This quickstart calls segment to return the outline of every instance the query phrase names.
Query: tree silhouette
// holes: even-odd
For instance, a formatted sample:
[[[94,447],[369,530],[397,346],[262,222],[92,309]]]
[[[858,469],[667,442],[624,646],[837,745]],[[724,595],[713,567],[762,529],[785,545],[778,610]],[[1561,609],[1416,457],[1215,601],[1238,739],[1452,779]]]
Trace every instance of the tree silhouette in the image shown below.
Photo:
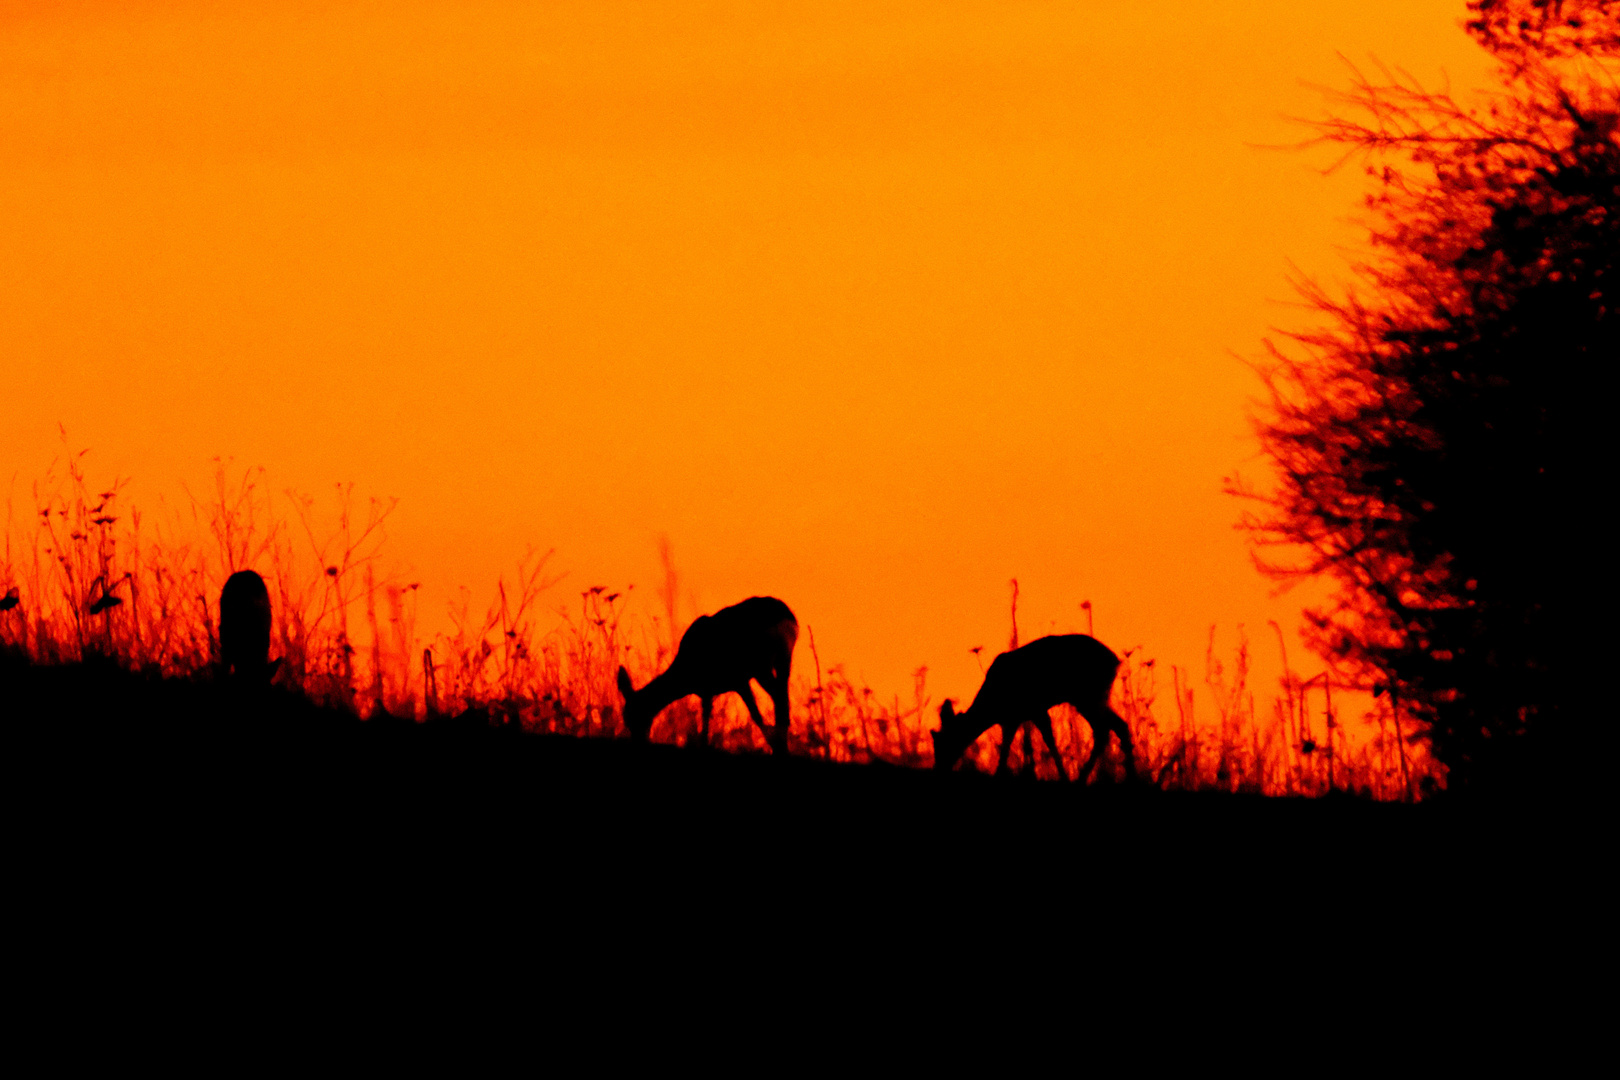
[[[1359,73],[1313,141],[1341,145],[1376,180],[1366,208],[1372,255],[1356,268],[1362,283],[1342,298],[1302,281],[1304,297],[1325,319],[1320,329],[1293,334],[1260,365],[1270,393],[1256,430],[1280,477],[1274,491],[1232,482],[1232,490],[1257,501],[1244,522],[1261,544],[1305,556],[1259,554],[1262,568],[1281,579],[1327,574],[1337,587],[1329,604],[1306,613],[1313,646],[1381,693],[1388,692],[1427,735],[1453,789],[1503,786],[1542,776],[1580,718],[1569,688],[1578,676],[1575,596],[1595,591],[1606,547],[1593,510],[1605,493],[1578,472],[1595,455],[1598,402],[1620,353],[1615,312],[1615,262],[1620,243],[1620,0],[1473,0],[1467,30],[1498,62],[1499,87],[1470,106],[1383,69],[1377,82]]]

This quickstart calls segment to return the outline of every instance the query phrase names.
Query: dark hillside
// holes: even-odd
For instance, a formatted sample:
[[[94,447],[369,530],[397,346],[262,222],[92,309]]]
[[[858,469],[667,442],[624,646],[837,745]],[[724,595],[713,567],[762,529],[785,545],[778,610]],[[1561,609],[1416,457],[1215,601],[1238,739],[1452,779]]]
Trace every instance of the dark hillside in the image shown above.
[[[756,920],[885,935],[922,909],[866,904],[986,902],[990,930],[1006,893],[1064,898],[1063,932],[1086,930],[1098,910],[1136,919],[1142,901],[1193,917],[1240,894],[1286,921],[1305,918],[1325,898],[1376,915],[1421,882],[1495,878],[1522,854],[1523,819],[1432,804],[1411,806],[1344,799],[1302,800],[995,779],[976,773],[936,773],[527,734],[464,724],[423,725],[384,717],[366,722],[277,689],[248,693],[228,683],[147,678],[109,665],[32,666],[13,659],[3,667],[8,779],[22,838],[44,864],[90,877],[106,901],[165,891],[176,881],[205,882],[204,890],[309,891],[302,904],[358,883],[379,902],[414,908],[457,892],[498,920],[545,911],[595,916],[604,903],[632,918],[659,921],[674,907],[722,897],[724,910],[693,917]]]

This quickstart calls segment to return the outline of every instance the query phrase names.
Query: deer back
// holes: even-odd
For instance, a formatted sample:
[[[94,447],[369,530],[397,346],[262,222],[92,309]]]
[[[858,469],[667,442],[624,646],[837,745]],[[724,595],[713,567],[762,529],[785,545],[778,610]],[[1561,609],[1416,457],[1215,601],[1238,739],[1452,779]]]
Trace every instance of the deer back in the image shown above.
[[[969,711],[977,716],[982,708],[985,728],[1005,717],[1021,716],[1036,708],[1042,711],[1063,703],[1086,704],[1108,693],[1120,662],[1108,648],[1088,635],[1050,635],[998,656],[991,665],[984,682]]]
[[[697,693],[722,692],[744,685],[752,678],[764,682],[778,671],[786,672],[797,635],[797,621],[785,603],[770,597],[755,597],[695,620],[684,634],[668,674]]]

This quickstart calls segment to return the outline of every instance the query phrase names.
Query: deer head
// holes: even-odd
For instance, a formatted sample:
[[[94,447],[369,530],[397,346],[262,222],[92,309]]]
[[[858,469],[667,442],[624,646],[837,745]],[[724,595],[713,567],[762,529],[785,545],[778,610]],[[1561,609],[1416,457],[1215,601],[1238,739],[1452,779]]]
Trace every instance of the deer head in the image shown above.
[[[646,741],[657,710],[652,709],[642,696],[637,693],[626,669],[622,665],[617,672],[617,685],[623,699],[622,718],[627,730],[634,741]]]
[[[965,719],[967,713],[959,714],[955,712],[953,699],[946,699],[941,705],[939,711],[941,723],[939,730],[931,733],[934,751],[934,766],[936,770],[950,770],[968,746],[976,736],[969,737],[966,730],[969,726]]]

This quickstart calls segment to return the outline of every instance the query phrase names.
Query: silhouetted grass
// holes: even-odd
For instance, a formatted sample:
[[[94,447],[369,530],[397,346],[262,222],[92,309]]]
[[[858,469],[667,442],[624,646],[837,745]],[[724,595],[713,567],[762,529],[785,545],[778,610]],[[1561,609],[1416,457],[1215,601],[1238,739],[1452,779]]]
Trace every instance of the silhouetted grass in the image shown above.
[[[32,506],[19,516],[12,492],[0,571],[0,643],[16,667],[98,664],[156,681],[218,682],[217,600],[223,581],[236,570],[257,569],[266,579],[273,601],[272,655],[281,659],[275,685],[310,708],[399,721],[592,738],[623,738],[614,675],[623,663],[640,684],[667,664],[679,639],[676,569],[666,547],[661,615],[633,615],[628,594],[592,586],[555,610],[560,617],[548,630],[540,622],[562,579],[550,571],[551,553],[532,552],[496,584],[493,600],[479,614],[465,587],[451,608],[451,630],[425,642],[416,633],[418,585],[383,572],[379,557],[392,502],[356,500],[352,485],[339,485],[327,519],[311,497],[268,490],[262,468],[236,474],[217,462],[212,491],[161,517],[123,505],[123,482],[94,485],[64,439],[64,455],[32,489]],[[1411,799],[1440,781],[1421,743],[1398,739],[1387,702],[1352,729],[1330,698],[1342,686],[1324,675],[1305,680],[1289,669],[1262,709],[1249,682],[1249,644],[1243,637],[1229,664],[1215,657],[1213,627],[1199,696],[1188,670],[1170,665],[1169,688],[1156,661],[1127,651],[1115,685],[1114,706],[1132,727],[1140,772],[1162,790],[1315,796],[1339,790],[1379,800]],[[801,638],[793,684],[793,755],[839,762],[929,768],[938,704],[929,694],[926,668],[917,669],[910,697],[882,700],[838,663],[823,664],[811,624]],[[730,696],[717,700],[711,744],[731,753],[762,753],[767,749],[739,703]],[[1090,751],[1090,729],[1064,705],[1054,712],[1067,773],[1073,776]],[[683,745],[699,731],[695,698],[669,707],[651,729],[654,742]],[[1055,767],[1040,739],[1018,738],[1009,753],[1015,773],[1055,779]],[[993,769],[998,735],[988,733],[965,754],[962,769]],[[1095,782],[1119,781],[1124,773],[1114,747]]]

